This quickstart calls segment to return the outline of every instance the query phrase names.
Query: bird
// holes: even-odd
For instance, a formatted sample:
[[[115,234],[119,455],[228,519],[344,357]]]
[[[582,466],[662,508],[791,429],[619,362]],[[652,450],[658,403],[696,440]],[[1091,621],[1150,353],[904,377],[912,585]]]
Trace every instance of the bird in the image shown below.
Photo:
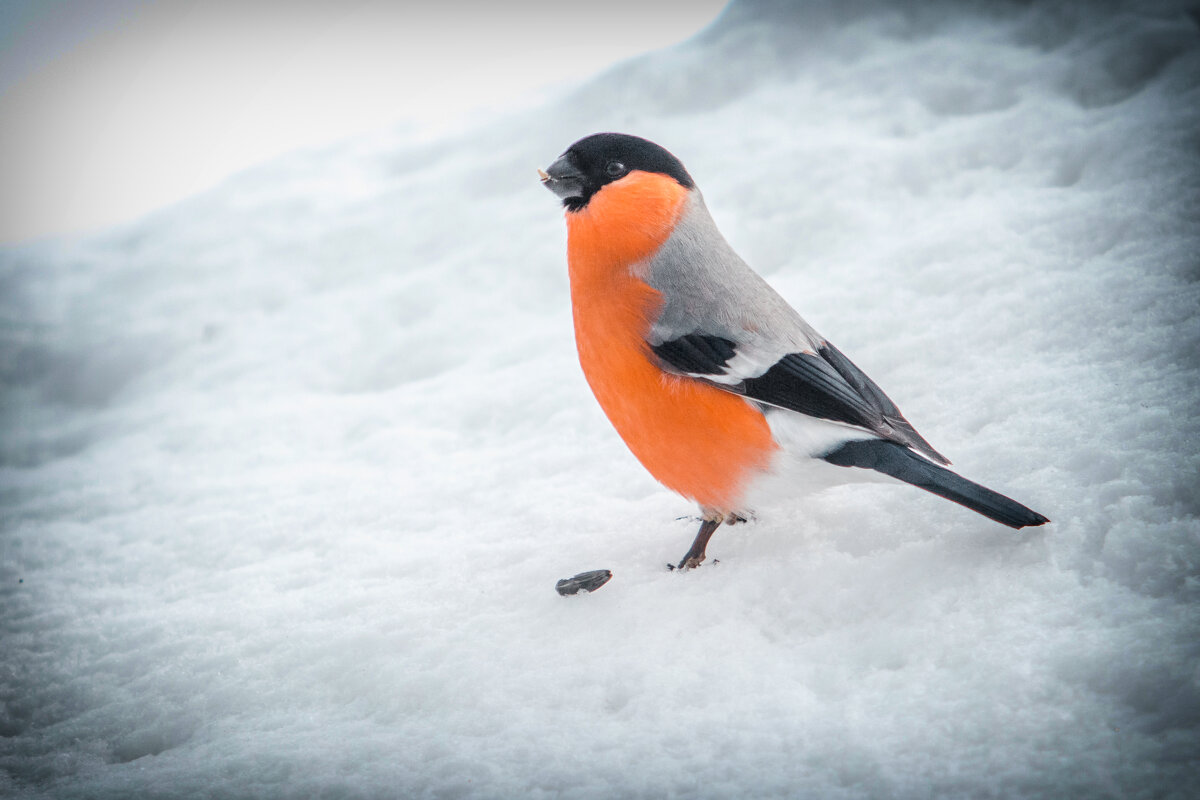
[[[660,483],[700,506],[700,529],[676,569],[688,570],[704,563],[709,540],[721,524],[747,521],[765,496],[801,481],[820,487],[838,483],[855,472],[893,478],[954,502],[1014,529],[1047,524],[1048,518],[949,469],[950,461],[923,438],[879,386],[815,329],[739,256],[719,231],[692,176],[674,154],[647,139],[624,133],[596,133],[577,140],[538,176],[562,203],[567,231],[567,259],[574,332],[580,365],[595,398],[631,452]]]

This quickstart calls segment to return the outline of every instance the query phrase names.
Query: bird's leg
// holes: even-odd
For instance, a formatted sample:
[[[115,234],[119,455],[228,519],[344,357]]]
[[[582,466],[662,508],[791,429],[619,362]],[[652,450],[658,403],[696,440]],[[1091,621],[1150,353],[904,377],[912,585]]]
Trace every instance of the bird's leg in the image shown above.
[[[704,519],[696,536],[689,550],[677,566],[676,569],[690,569],[699,566],[706,558],[705,550],[710,539],[723,520],[723,516],[712,519]]]

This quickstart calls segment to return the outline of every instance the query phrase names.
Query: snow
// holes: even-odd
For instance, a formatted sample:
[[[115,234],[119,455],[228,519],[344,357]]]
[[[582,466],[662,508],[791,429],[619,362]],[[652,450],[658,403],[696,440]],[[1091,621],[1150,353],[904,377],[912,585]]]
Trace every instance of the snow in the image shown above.
[[[1,250],[0,793],[21,798],[234,797],[1187,797],[1200,778],[1200,431],[1197,384],[1200,343],[1200,33],[1181,3],[918,4],[738,2],[696,39],[619,65],[551,103],[430,142],[378,136],[278,160],[128,227]],[[1049,515],[1052,525],[1018,533],[908,487],[859,484],[781,498],[750,524],[720,529],[708,550],[720,562],[683,575],[666,571],[695,533],[694,510],[640,470],[592,400],[573,356],[560,210],[534,174],[577,138],[600,129],[640,133],[682,158],[733,246],[896,401],[916,426],[966,474]],[[555,580],[600,567],[615,574],[596,594],[558,597]]]

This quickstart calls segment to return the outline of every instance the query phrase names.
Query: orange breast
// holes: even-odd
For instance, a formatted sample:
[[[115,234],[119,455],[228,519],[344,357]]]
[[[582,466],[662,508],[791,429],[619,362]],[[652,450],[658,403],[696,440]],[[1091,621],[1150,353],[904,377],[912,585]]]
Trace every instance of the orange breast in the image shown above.
[[[645,339],[662,303],[659,293],[635,275],[637,268],[666,241],[687,200],[687,190],[666,176],[636,172],[598,191],[583,210],[567,213],[568,253],[575,331],[581,366],[601,407],[635,456],[662,484],[710,509],[726,512],[746,511],[739,503],[746,483],[755,472],[766,469],[776,448],[763,415],[741,398],[694,379],[666,374],[656,366]]]

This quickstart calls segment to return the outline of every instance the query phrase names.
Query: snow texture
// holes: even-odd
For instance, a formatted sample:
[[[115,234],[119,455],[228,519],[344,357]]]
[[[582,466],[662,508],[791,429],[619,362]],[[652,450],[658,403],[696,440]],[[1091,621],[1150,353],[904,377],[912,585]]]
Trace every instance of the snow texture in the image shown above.
[[[0,795],[22,798],[317,797],[1183,798],[1200,786],[1200,38],[1196,12],[1177,2],[905,4],[738,2],[696,39],[618,66],[548,105],[433,141],[368,139],[263,165],[206,194],[105,234],[11,247],[1,251]],[[960,471],[1049,515],[1052,525],[1017,533],[910,487],[860,484],[782,497],[750,524],[720,529],[708,550],[720,563],[686,574],[667,572],[694,534],[693,508],[655,483],[628,454],[591,397],[573,355],[561,211],[534,174],[577,138],[602,129],[637,133],[667,146],[688,165],[726,237],[822,332],[873,377]],[[555,580],[605,567],[615,578],[596,594],[559,597]]]

